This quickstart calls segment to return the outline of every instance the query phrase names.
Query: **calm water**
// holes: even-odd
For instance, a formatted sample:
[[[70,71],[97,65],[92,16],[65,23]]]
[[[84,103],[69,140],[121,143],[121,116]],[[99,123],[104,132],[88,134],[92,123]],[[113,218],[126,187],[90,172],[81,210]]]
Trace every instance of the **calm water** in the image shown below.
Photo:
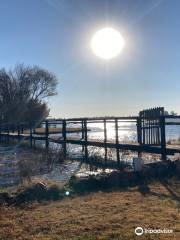
[[[137,130],[136,123],[132,121],[133,122],[124,122],[119,121],[118,126],[119,126],[118,131],[119,138],[119,142],[127,143],[130,142],[137,142]],[[90,131],[88,131],[88,138],[96,140],[96,139],[103,140],[104,138],[104,132],[103,123],[89,123],[88,122],[87,127]],[[175,125],[177,126],[166,126],[166,141],[172,140],[176,140],[180,139],[180,125]],[[107,141],[115,142],[115,125],[112,121],[111,123],[107,123]],[[66,135],[68,136],[66,137],[72,137],[79,138],[81,137],[81,133],[71,133]],[[81,128],[81,124],[68,124],[67,127]],[[180,123],[180,119],[176,120],[173,120]],[[54,125],[51,127],[56,127],[58,128],[59,126]],[[62,136],[61,134],[57,135],[58,136]]]

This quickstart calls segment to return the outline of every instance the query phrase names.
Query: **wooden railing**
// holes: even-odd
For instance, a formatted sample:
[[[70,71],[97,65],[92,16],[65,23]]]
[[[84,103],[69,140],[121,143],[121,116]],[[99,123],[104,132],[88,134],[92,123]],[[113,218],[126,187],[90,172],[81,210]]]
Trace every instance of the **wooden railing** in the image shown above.
[[[62,144],[64,155],[67,155],[67,144],[75,144],[82,145],[83,151],[84,149],[85,158],[88,158],[88,146],[104,147],[105,155],[105,164],[107,161],[107,149],[112,148],[116,149],[116,155],[118,166],[120,162],[119,150],[129,150],[138,152],[139,156],[143,152],[162,154],[162,159],[166,159],[166,156],[176,153],[180,153],[180,149],[167,147],[165,125],[180,125],[180,116],[165,116],[163,113],[155,116],[155,112],[151,114],[147,112],[144,114],[140,112],[139,116],[123,117],[109,117],[87,118],[77,118],[46,120],[37,124],[32,122],[30,123],[0,123],[0,141],[3,142],[10,143],[10,141],[15,140],[19,142],[29,141],[31,147],[35,146],[36,142],[40,140],[45,142],[46,149],[48,150],[50,141],[51,142]],[[137,128],[137,143],[123,143],[119,141],[119,122],[128,122],[136,124]],[[103,139],[99,140],[93,139],[89,139],[88,134],[90,129],[89,128],[89,123],[101,123],[103,127]],[[107,136],[108,132],[107,123],[114,123],[115,139],[109,142]],[[78,133],[79,138],[74,138],[74,133]],[[79,126],[74,128],[72,125]]]

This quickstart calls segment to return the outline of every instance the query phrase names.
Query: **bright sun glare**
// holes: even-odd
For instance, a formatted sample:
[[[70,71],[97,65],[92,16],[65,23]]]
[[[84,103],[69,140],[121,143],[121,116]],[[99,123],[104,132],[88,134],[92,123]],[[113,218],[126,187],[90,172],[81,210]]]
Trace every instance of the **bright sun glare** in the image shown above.
[[[116,30],[112,28],[104,28],[96,32],[92,38],[91,43],[91,49],[93,50],[94,54],[101,58],[106,59],[108,59],[107,60],[115,57],[120,54],[125,44],[124,40],[121,34]]]

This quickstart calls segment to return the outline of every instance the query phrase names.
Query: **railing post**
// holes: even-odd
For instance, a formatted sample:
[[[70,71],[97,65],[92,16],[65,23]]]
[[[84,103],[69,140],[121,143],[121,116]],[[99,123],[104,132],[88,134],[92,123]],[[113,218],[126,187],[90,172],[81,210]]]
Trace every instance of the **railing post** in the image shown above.
[[[10,139],[9,132],[9,123],[7,126],[7,142],[9,145],[9,137]]]
[[[139,145],[142,145],[142,132],[141,123],[142,119],[140,115],[138,118],[137,116],[137,138]],[[138,151],[138,157],[141,157],[141,151]]]
[[[63,152],[65,157],[67,153],[66,144],[66,120],[63,120],[62,123],[63,127],[62,125],[62,129],[63,141],[64,141],[63,146]]]
[[[137,134],[138,142],[141,146],[142,142],[142,136],[141,123],[141,117],[137,117]]]
[[[162,160],[166,160],[167,159],[166,152],[166,143],[165,128],[165,117],[164,115],[160,117],[161,134],[161,147],[162,153],[161,157],[162,155]]]
[[[2,131],[1,125],[0,123],[0,143],[2,139],[1,133]]]
[[[118,166],[120,166],[120,161],[119,150],[118,146],[119,142],[118,127],[118,120],[119,119],[115,118],[115,131],[116,145],[116,153]]]
[[[19,122],[17,126],[18,136],[18,142],[20,142],[20,127]]]
[[[45,136],[46,140],[46,150],[48,150],[49,146],[49,127],[48,120],[46,120],[45,123],[45,130],[46,138]]]
[[[89,160],[88,159],[88,152],[87,139],[88,141],[87,132],[87,121],[85,118],[84,123],[84,131],[85,145],[85,161]]]
[[[84,122],[85,121],[81,120],[81,138],[83,141],[84,137]],[[82,145],[82,152],[84,152],[84,145]]]
[[[107,132],[106,119],[103,120],[104,124],[104,140],[105,148],[104,146],[105,152],[105,166],[107,163],[107,149],[106,145],[107,141]]]
[[[21,125],[21,134],[23,134],[24,130],[23,123]]]
[[[30,122],[30,147],[32,148],[33,139],[32,132],[33,134],[32,129],[32,124]]]
[[[15,132],[15,128],[13,123],[12,125],[12,132],[13,134]]]
[[[82,133],[81,131],[82,135],[82,139],[84,139],[84,123],[82,119],[81,123],[81,127]]]
[[[32,130],[32,135],[33,135],[37,134],[36,133],[35,128],[36,130],[36,124],[34,121],[33,123],[32,127],[33,125]],[[34,136],[33,139],[33,145],[35,148],[36,144],[36,137]],[[40,128],[43,128],[42,124],[41,126],[40,124]]]

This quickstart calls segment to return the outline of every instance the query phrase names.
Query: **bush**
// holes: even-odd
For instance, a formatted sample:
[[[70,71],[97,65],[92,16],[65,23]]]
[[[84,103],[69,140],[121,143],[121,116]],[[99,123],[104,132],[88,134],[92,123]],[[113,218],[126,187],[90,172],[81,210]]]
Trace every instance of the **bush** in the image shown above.
[[[62,198],[61,193],[61,191],[59,187],[55,184],[54,184],[50,186],[47,192],[47,197],[51,200],[60,200],[58,199]]]
[[[14,201],[15,205],[19,205],[25,203],[36,201],[40,202],[44,200],[58,200],[62,198],[61,190],[58,186],[54,184],[49,186],[49,187],[45,184],[43,182],[39,182],[34,185],[26,187],[25,189],[21,189],[16,195],[14,198]]]

